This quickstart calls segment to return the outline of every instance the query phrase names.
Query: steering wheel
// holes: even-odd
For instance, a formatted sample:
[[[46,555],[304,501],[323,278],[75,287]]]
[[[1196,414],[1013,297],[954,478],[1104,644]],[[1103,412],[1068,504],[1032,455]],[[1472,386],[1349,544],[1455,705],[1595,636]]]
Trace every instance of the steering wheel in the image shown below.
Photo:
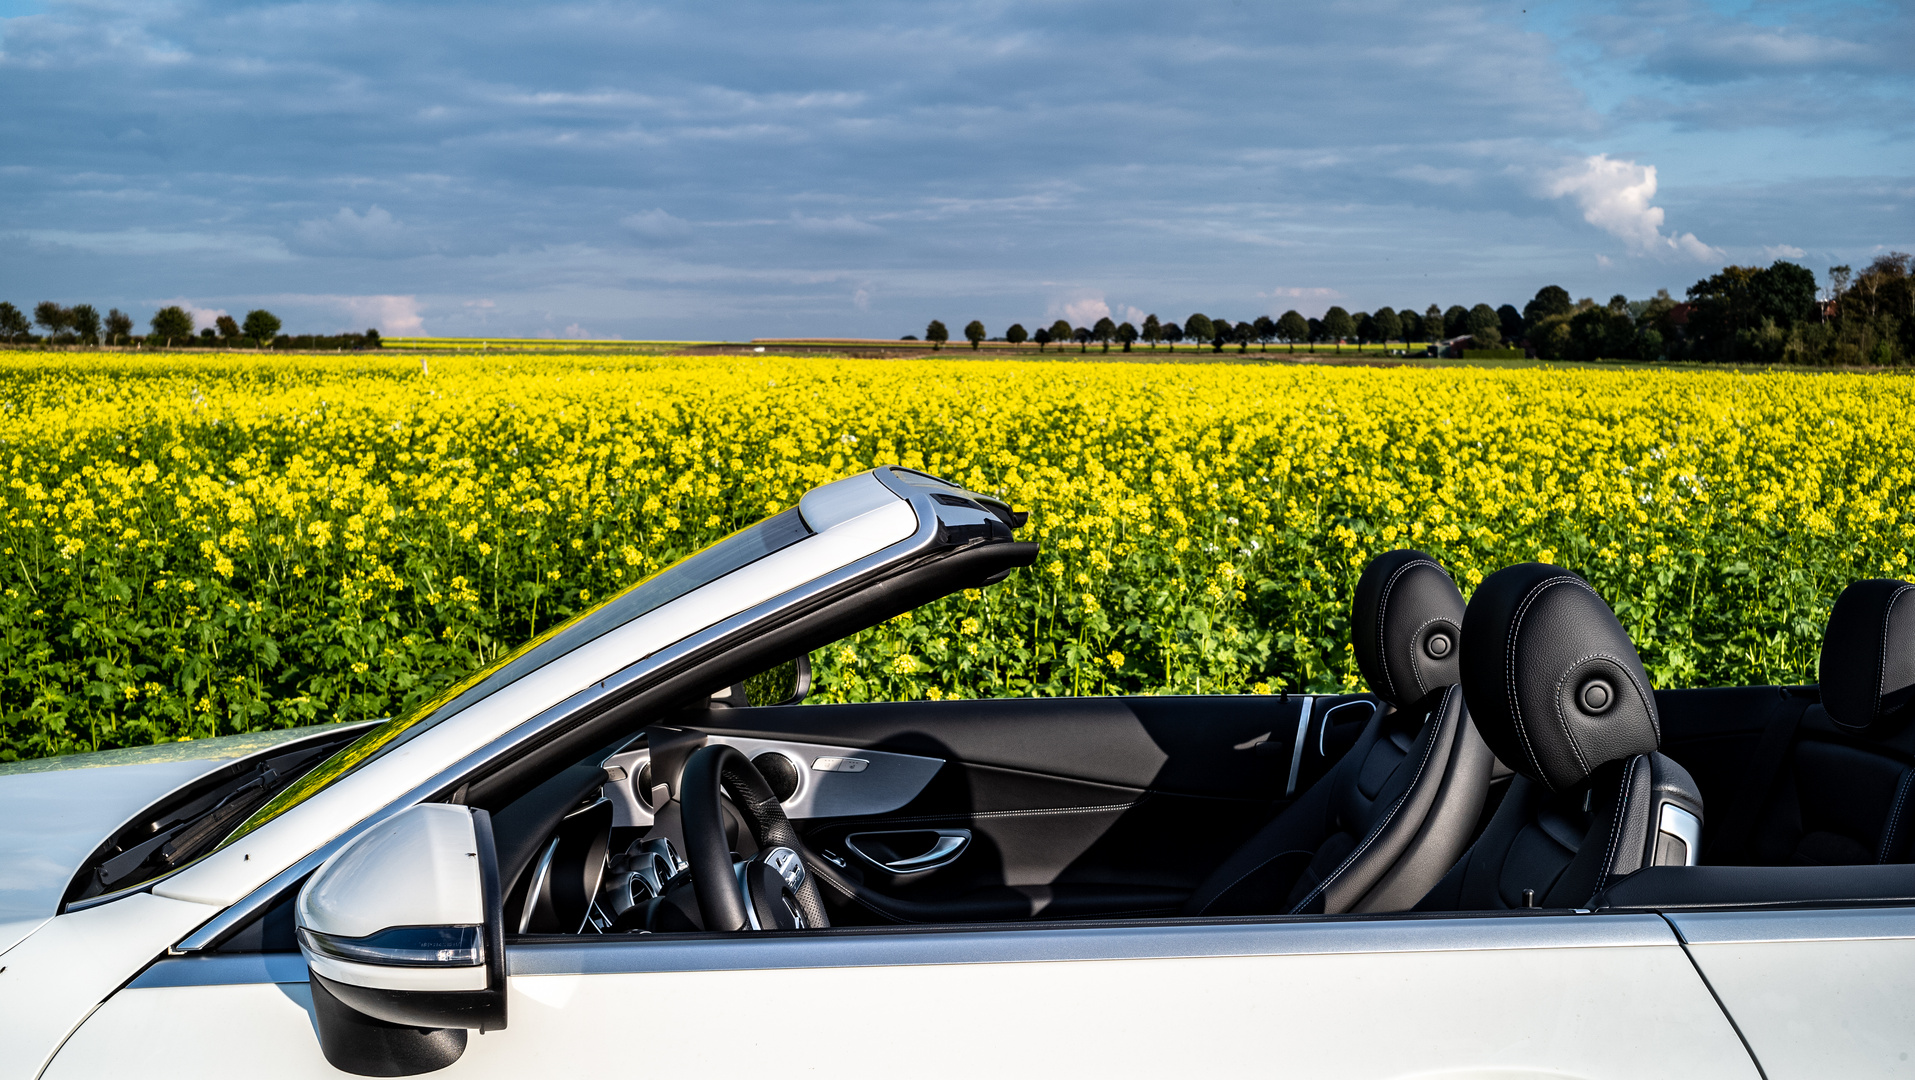
[[[728,745],[708,744],[687,759],[680,778],[683,835],[699,912],[706,931],[785,930],[829,927],[829,922],[816,884],[803,861],[804,846],[762,774],[741,751]],[[724,826],[722,789],[729,789],[759,848],[759,855],[735,868]]]

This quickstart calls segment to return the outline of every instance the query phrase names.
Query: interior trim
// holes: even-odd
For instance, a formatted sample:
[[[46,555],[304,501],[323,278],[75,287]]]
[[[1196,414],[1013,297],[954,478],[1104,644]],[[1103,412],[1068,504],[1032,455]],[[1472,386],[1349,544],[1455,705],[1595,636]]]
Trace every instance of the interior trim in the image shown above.
[[[1303,696],[1298,723],[1293,744],[1292,756],[1285,793],[1286,797],[1295,796],[1314,700],[1313,696]]]

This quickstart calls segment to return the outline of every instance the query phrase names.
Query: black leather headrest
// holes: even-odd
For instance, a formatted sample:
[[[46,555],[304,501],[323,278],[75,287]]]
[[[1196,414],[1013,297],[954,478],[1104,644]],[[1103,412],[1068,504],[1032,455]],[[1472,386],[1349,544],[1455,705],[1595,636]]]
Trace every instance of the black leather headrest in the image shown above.
[[[1828,618],[1819,665],[1821,702],[1832,720],[1850,731],[1879,733],[1901,726],[1915,697],[1915,595],[1915,585],[1899,580],[1874,579],[1855,582],[1842,591]]]
[[[1607,605],[1582,578],[1557,566],[1527,562],[1487,576],[1472,596],[1463,622],[1461,679],[1465,700],[1479,731],[1500,761],[1553,791],[1571,789],[1605,763],[1656,751],[1661,739],[1652,686],[1629,637]]]
[[[1373,693],[1398,707],[1407,707],[1439,687],[1455,684],[1464,602],[1454,582],[1433,558],[1419,551],[1397,550],[1373,558],[1359,580],[1353,604],[1352,627],[1354,650],[1360,669]]]

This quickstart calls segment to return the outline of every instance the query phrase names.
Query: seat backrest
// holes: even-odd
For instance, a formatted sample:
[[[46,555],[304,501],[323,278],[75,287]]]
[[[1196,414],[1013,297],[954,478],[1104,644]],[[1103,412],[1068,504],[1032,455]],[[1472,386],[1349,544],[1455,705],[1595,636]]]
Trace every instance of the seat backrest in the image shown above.
[[[1220,866],[1186,904],[1186,915],[1330,913],[1406,910],[1446,872],[1467,845],[1487,794],[1491,755],[1470,724],[1462,696],[1454,686],[1463,601],[1452,580],[1428,555],[1401,550],[1376,558],[1360,578],[1353,607],[1354,642],[1359,668],[1385,703],[1337,765]]]
[[[1694,863],[1704,813],[1700,793],[1683,767],[1659,753],[1660,727],[1650,681],[1626,632],[1608,607],[1580,577],[1558,567],[1531,562],[1499,571],[1484,580],[1469,603],[1461,629],[1461,687],[1478,730],[1498,758],[1518,773],[1488,826],[1450,873],[1417,905],[1420,910],[1477,910],[1522,907],[1584,907],[1600,890],[1644,866]]]
[[[1807,707],[1779,774],[1750,779],[1772,786],[1763,803],[1745,861],[1761,865],[1844,865],[1909,862],[1915,830],[1915,719],[1915,583],[1878,579],[1852,582],[1837,599],[1827,623],[1819,666],[1821,703]]]

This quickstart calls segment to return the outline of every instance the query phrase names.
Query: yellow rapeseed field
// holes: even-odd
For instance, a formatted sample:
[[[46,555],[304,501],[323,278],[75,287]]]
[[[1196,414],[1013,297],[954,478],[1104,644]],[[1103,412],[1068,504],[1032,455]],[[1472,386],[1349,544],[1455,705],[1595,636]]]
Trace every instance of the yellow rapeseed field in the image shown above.
[[[1502,564],[1540,558],[1583,572],[1615,606],[1661,686],[1811,680],[1827,605],[1851,578],[1903,574],[1915,500],[1915,381],[1882,376],[1006,362],[565,356],[417,357],[166,357],[18,354],[0,359],[0,451],[8,472],[0,550],[0,760],[398,712],[526,639],[734,529],[794,502],[807,487],[885,462],[924,468],[1029,508],[1039,565],[984,593],[957,596],[819,653],[820,700],[1158,691],[1255,692],[1352,686],[1346,607],[1358,571],[1374,552],[1416,545],[1452,567],[1465,591]]]

